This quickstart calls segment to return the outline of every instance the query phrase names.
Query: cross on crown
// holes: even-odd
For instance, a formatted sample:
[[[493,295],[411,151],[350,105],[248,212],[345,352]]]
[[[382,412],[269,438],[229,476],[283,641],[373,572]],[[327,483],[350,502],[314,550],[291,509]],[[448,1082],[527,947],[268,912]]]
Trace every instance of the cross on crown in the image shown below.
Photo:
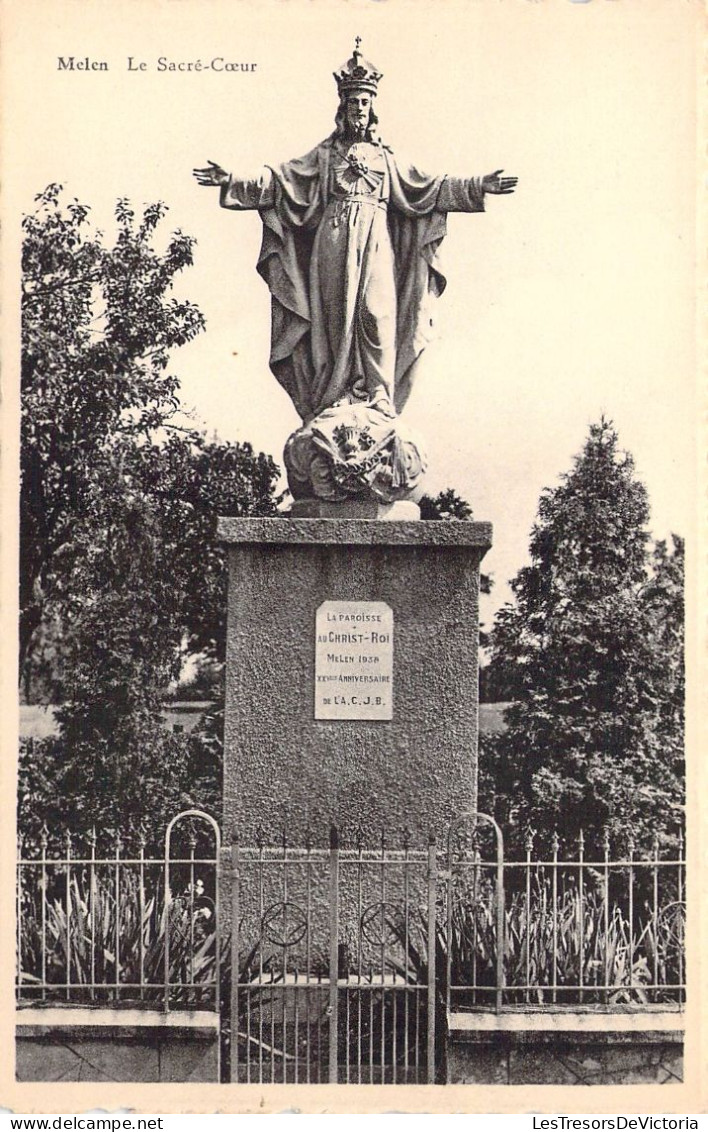
[[[361,44],[361,37],[357,36],[355,40],[355,48],[352,57],[333,74],[341,97],[355,90],[364,90],[374,95],[377,93],[378,83],[383,76],[372,63],[364,59],[359,49]]]

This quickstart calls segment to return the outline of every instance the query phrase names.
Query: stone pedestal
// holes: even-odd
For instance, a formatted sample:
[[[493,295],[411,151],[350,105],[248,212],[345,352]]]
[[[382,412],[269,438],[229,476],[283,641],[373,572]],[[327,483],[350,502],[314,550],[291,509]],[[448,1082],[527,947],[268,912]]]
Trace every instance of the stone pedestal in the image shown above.
[[[224,840],[253,845],[260,824],[269,839],[285,824],[290,844],[303,843],[309,829],[315,845],[325,843],[332,822],[350,843],[361,829],[366,845],[378,844],[384,829],[389,844],[400,844],[404,828],[411,830],[411,845],[422,846],[431,831],[442,838],[452,817],[476,803],[478,712],[478,621],[479,563],[491,544],[491,524],[461,522],[279,517],[259,519],[221,519],[218,533],[229,549],[229,578],[224,775]],[[316,687],[321,710],[323,687],[338,697],[348,718],[316,718]],[[383,606],[389,608],[393,642],[368,625]],[[378,696],[389,696],[388,718],[360,718]],[[345,621],[333,621],[331,644],[325,629],[328,610],[340,608],[323,603],[345,603]],[[371,674],[391,672],[384,685],[369,681]]]

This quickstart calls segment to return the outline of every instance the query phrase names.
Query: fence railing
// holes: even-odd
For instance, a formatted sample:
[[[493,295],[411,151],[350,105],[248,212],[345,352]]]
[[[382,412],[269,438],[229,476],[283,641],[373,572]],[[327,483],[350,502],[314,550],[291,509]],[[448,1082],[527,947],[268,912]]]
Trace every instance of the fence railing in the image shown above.
[[[447,971],[446,988],[448,1009],[579,1007],[622,1009],[679,1005],[685,1003],[685,860],[682,832],[677,833],[675,854],[661,856],[657,838],[648,857],[636,857],[631,834],[624,853],[613,856],[607,836],[599,853],[586,855],[584,834],[579,832],[574,849],[561,852],[558,836],[553,837],[548,854],[535,854],[533,835],[527,835],[523,859],[506,860],[500,827],[485,815],[471,814],[452,824],[447,843],[446,940]]]
[[[218,1009],[220,978],[219,827],[213,818],[197,809],[178,814],[167,826],[162,857],[145,855],[145,837],[139,833],[127,843],[117,834],[110,853],[97,854],[97,833],[91,833],[84,848],[78,852],[70,833],[64,835],[62,850],[50,848],[49,830],[44,829],[38,844],[31,848],[20,842],[18,849],[16,905],[17,955],[16,993],[20,1003],[75,1003],[101,1005],[155,1004],[166,1011],[180,1006]]]
[[[554,839],[546,853],[537,853],[530,837],[521,858],[506,860],[501,830],[485,815],[468,815],[453,824],[444,847],[412,847],[404,836],[375,848],[345,846],[327,851],[278,843],[239,848],[229,866],[229,892],[239,901],[230,918],[238,930],[222,941],[220,838],[215,820],[198,811],[186,811],[169,823],[162,856],[146,856],[144,839],[131,844],[116,837],[110,852],[98,854],[95,835],[80,852],[69,835],[58,851],[46,832],[32,849],[21,844],[17,864],[17,995],[20,1003],[155,1004],[166,1010],[183,1007],[219,1009],[225,966],[239,971],[231,987],[232,1006],[247,1015],[233,1058],[247,1075],[253,1068],[252,1052],[263,1048],[262,1026],[275,1026],[273,1014],[254,1012],[260,985],[281,983],[280,1008],[287,999],[286,1022],[308,1001],[322,1005],[317,1041],[335,1042],[325,1031],[334,1011],[347,1019],[344,1040],[361,1047],[372,1038],[359,1016],[371,1010],[372,986],[383,1003],[407,1014],[413,1001],[421,1043],[427,1026],[423,1011],[577,1008],[600,1010],[681,1008],[685,1000],[685,861],[681,834],[671,855],[662,855],[656,842],[648,856],[636,856],[630,837],[626,852],[614,854],[607,839],[599,852],[587,853],[582,833],[571,852]],[[407,1021],[401,1031],[405,1048],[410,1036]],[[335,995],[334,982],[350,988]]]

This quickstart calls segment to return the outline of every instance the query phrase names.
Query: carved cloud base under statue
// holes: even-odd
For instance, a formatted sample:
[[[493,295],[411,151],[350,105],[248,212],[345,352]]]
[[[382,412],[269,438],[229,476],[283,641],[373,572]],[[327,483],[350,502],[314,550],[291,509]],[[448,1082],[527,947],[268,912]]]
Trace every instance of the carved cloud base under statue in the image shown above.
[[[424,845],[431,830],[441,837],[453,817],[476,803],[478,711],[478,606],[480,561],[492,543],[489,523],[401,520],[379,522],[358,518],[222,518],[218,531],[229,552],[229,585],[224,766],[224,837],[253,845],[259,825],[271,836],[286,825],[290,844],[325,843],[331,822],[351,841],[360,829],[366,844],[379,844],[383,829],[394,844],[408,827],[414,844]]]
[[[422,494],[422,479],[428,462],[420,441],[398,418],[387,396],[383,394],[371,399],[357,395],[356,386],[350,393],[297,430],[288,438],[284,453],[290,491],[295,500],[317,498],[332,502],[367,499],[386,504],[417,498]]]

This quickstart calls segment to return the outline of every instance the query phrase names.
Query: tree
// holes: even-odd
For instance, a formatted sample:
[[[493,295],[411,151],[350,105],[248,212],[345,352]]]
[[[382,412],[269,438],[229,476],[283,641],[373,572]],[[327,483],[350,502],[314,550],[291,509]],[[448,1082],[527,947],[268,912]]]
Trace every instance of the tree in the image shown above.
[[[658,728],[659,734],[667,749],[672,749],[680,760],[683,741],[685,701],[684,625],[685,604],[684,600],[685,544],[682,538],[673,534],[671,550],[664,539],[655,544],[652,554],[650,580],[640,596],[647,613],[652,641],[661,662],[662,690]]]
[[[544,490],[530,543],[531,565],[521,570],[511,584],[515,600],[498,611],[492,636],[492,665],[503,672],[507,696],[514,701],[506,713],[507,731],[484,742],[480,806],[494,809],[504,824],[575,837],[580,828],[600,842],[604,831],[624,836],[629,828],[648,849],[655,831],[669,841],[681,815],[683,765],[682,544],[676,539],[672,554],[660,543],[651,557],[648,550],[648,498],[644,487],[635,477],[632,457],[619,449],[617,433],[605,419],[592,426],[585,447],[557,488]]]
[[[125,472],[145,498],[149,498],[159,514],[161,551],[163,555],[164,573],[170,576],[173,592],[178,582],[181,602],[178,620],[183,634],[184,651],[203,654],[222,663],[225,656],[226,578],[225,550],[215,537],[218,517],[267,516],[277,513],[276,485],[280,471],[270,456],[255,452],[250,444],[209,440],[195,431],[187,433],[172,433],[164,444],[133,448]]]
[[[25,828],[34,827],[41,812],[54,821],[58,812],[77,832],[98,825],[116,826],[132,818],[172,816],[182,794],[196,784],[215,806],[213,775],[197,768],[198,744],[165,734],[160,713],[166,688],[178,678],[185,656],[197,651],[222,665],[225,651],[225,553],[215,536],[218,515],[273,514],[278,470],[270,457],[254,453],[250,445],[209,440],[196,429],[177,424],[178,380],[167,372],[169,350],[199,331],[203,320],[195,307],[165,298],[175,271],[191,262],[191,240],[177,233],[162,256],[151,250],[150,241],[165,206],[149,206],[138,225],[126,202],[117,205],[118,237],[114,248],[105,249],[101,235],[87,233],[87,209],[75,203],[63,210],[56,185],[40,196],[40,209],[27,223],[23,358],[22,511],[23,653],[26,671],[32,671],[35,645],[50,643],[54,690],[61,701],[59,737],[23,753],[20,780],[20,819]]]
[[[167,209],[162,203],[148,205],[139,221],[125,199],[118,202],[115,213],[118,234],[111,248],[89,225],[89,209],[76,200],[63,204],[60,185],[51,185],[37,197],[37,210],[23,220],[22,287],[21,525],[20,662],[25,660],[49,599],[62,593],[77,523],[85,519],[112,448],[127,438],[144,438],[167,423],[177,411],[177,378],[168,371],[169,351],[193,338],[204,326],[203,316],[193,304],[168,297],[176,274],[192,263],[194,241],[179,231],[173,234],[162,254],[153,247],[156,231]]]
[[[38,209],[24,220],[23,269],[21,557],[21,663],[48,646],[55,665],[68,620],[56,611],[73,610],[90,581],[80,575],[104,554],[104,586],[110,575],[110,554],[106,557],[106,536],[124,519],[129,525],[149,498],[173,583],[167,609],[175,610],[175,590],[180,590],[179,630],[189,647],[223,649],[223,556],[213,537],[216,514],[271,514],[277,469],[269,457],[255,454],[250,446],[208,441],[196,429],[177,424],[179,380],[169,370],[169,353],[203,329],[203,316],[193,304],[168,297],[176,274],[192,262],[193,240],[177,231],[160,254],[152,246],[167,208],[162,204],[148,205],[139,221],[125,200],[116,206],[117,236],[112,246],[89,227],[89,208],[74,201],[64,206],[60,186],[54,184],[37,197]]]
[[[473,517],[472,508],[464,499],[457,494],[455,490],[450,488],[442,491],[435,497],[423,496],[420,501],[421,520],[452,520],[471,521]]]

